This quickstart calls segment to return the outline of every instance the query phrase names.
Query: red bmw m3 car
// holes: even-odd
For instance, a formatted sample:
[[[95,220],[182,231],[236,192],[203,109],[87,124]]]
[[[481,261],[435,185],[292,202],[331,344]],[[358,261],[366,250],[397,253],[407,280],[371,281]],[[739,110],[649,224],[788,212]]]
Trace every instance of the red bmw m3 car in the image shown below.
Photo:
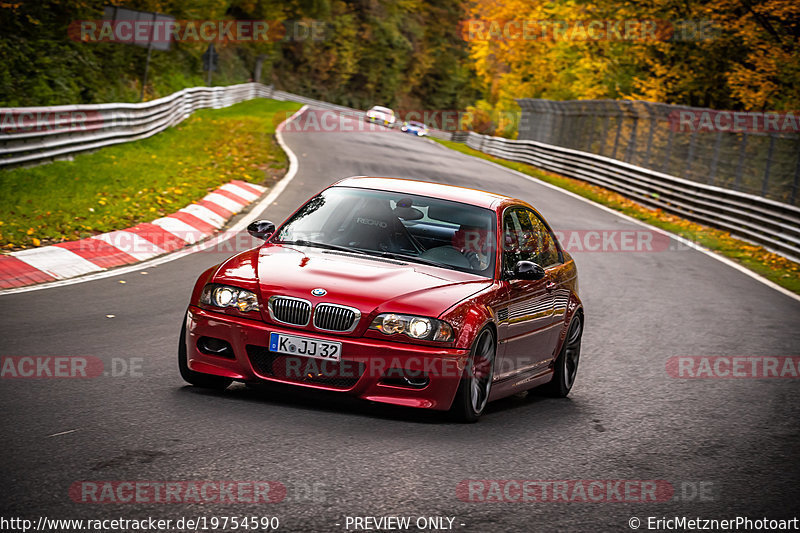
[[[584,321],[575,262],[560,246],[549,225],[535,209],[523,201],[487,192],[426,182],[390,178],[354,177],[341,180],[313,197],[278,227],[266,220],[249,224],[248,233],[266,242],[205,271],[197,280],[180,334],[179,367],[182,377],[194,386],[223,389],[235,381],[250,383],[275,382],[344,393],[371,401],[452,412],[461,421],[474,422],[490,401],[536,387],[553,396],[564,397],[571,391],[577,372]]]

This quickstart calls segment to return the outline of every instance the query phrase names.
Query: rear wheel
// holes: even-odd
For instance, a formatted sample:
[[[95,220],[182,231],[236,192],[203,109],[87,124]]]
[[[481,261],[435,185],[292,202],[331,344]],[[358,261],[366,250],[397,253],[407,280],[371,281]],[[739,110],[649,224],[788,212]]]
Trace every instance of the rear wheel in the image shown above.
[[[178,351],[178,363],[180,374],[185,381],[195,386],[218,390],[222,390],[228,387],[232,383],[232,379],[196,372],[188,368],[188,363],[186,341],[186,317],[184,317],[179,340]]]
[[[464,422],[476,422],[485,409],[491,389],[496,351],[496,341],[492,328],[486,327],[479,334],[473,345],[472,351],[460,383],[451,411],[452,415],[458,420]]]
[[[541,387],[541,391],[547,395],[555,397],[566,397],[569,393],[574,383],[577,373],[580,356],[582,333],[582,315],[576,314],[570,324],[565,341],[559,354],[555,362],[555,367],[552,381]]]

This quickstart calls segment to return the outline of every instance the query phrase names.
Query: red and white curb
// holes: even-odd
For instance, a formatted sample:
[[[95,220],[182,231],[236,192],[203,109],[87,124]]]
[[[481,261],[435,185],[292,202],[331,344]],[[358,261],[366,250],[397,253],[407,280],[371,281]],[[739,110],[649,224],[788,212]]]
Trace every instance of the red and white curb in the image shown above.
[[[0,289],[7,289],[81,276],[120,266],[148,260],[201,241],[223,227],[232,216],[261,197],[267,188],[236,180],[222,186],[199,201],[165,217],[129,228],[97,235],[90,238],[15,252],[0,256]]]

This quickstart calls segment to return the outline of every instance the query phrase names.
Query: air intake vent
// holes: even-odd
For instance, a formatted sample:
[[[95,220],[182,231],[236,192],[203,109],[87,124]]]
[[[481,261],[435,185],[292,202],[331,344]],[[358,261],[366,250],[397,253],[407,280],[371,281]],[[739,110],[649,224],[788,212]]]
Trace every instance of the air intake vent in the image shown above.
[[[311,304],[309,301],[297,298],[281,296],[271,296],[268,301],[268,308],[271,318],[276,321],[286,324],[301,326],[307,326],[310,320],[311,308]]]
[[[356,385],[366,368],[364,363],[349,360],[333,361],[272,353],[265,347],[253,345],[247,345],[246,350],[254,370],[259,376],[287,381],[340,389],[350,389]]]
[[[352,331],[356,326],[360,317],[360,311],[354,308],[333,304],[322,303],[316,306],[314,313],[314,325],[317,329],[329,331],[344,332]]]

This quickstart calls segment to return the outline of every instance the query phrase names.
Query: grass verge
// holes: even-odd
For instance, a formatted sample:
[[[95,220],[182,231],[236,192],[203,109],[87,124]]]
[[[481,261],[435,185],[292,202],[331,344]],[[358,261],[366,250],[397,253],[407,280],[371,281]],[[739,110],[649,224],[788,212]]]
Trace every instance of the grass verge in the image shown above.
[[[736,262],[783,287],[800,295],[800,264],[789,260],[762,247],[733,237],[727,232],[698,224],[656,209],[649,209],[613,191],[578,180],[543,171],[527,164],[510,161],[491,156],[470,148],[464,144],[437,139],[432,140],[459,152],[494,162],[511,169],[518,171],[559,187],[652,225],[682,236]]]
[[[201,198],[221,185],[235,179],[268,186],[283,174],[286,164],[286,156],[274,140],[275,127],[291,112],[300,108],[300,104],[263,99],[256,99],[218,110],[200,110],[178,125],[147,139],[123,144],[76,156],[73,161],[57,161],[49,164],[0,171],[0,246],[7,251],[84,238],[100,233],[128,227],[169,214]]]

